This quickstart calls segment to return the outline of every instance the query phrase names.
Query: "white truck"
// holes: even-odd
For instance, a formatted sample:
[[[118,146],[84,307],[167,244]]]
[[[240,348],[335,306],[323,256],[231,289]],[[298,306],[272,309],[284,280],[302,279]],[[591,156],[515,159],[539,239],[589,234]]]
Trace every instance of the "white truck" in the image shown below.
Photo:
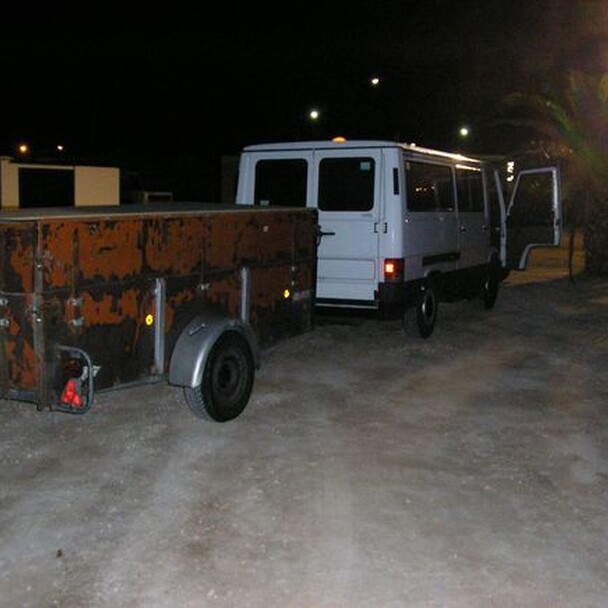
[[[559,245],[561,238],[561,211],[558,167],[547,167],[522,171],[515,178],[510,200],[505,201],[505,190],[497,169],[483,160],[389,141],[311,141],[252,145],[244,148],[240,158],[236,202],[243,205],[305,207],[318,209],[319,239],[315,306],[372,309],[384,315],[402,314],[407,331],[425,338],[433,334],[439,302],[481,298],[488,309],[495,305],[500,283],[511,269],[524,269],[532,247]]]

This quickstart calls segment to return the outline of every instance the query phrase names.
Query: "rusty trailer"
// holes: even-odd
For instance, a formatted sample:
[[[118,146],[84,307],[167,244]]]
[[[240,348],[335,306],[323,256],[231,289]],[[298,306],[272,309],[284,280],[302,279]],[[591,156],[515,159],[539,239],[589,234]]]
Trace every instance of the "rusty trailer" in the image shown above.
[[[313,210],[280,208],[254,209],[232,205],[171,203],[113,208],[23,210],[0,213],[0,398],[36,403],[38,408],[82,414],[91,408],[96,393],[144,382],[165,381],[183,388],[187,403],[196,416],[218,421],[232,420],[244,410],[250,396],[262,348],[277,341],[312,329],[316,275],[317,215]]]

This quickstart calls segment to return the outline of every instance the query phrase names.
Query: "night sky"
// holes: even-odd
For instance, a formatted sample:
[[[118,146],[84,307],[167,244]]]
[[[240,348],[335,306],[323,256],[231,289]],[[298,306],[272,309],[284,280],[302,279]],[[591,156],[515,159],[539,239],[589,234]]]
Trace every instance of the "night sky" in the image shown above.
[[[209,198],[217,195],[219,159],[251,143],[336,136],[386,138],[449,149],[461,144],[456,135],[459,125],[468,124],[472,134],[467,146],[488,153],[506,153],[523,136],[500,125],[503,99],[513,91],[538,89],[572,66],[597,68],[597,39],[608,38],[608,0],[462,1],[361,1],[316,3],[292,1],[281,4],[260,2],[219,5],[216,15],[202,9],[187,15],[186,7],[145,17],[112,10],[79,18],[54,6],[44,14],[32,8],[36,21],[25,15],[3,20],[0,56],[3,75],[1,153],[13,155],[18,142],[28,141],[33,159],[53,156],[56,143],[65,145],[64,157],[79,162],[97,162],[156,174],[184,196]],[[318,122],[310,123],[306,114],[313,106],[322,113]],[[378,88],[368,86],[372,75],[381,78]]]

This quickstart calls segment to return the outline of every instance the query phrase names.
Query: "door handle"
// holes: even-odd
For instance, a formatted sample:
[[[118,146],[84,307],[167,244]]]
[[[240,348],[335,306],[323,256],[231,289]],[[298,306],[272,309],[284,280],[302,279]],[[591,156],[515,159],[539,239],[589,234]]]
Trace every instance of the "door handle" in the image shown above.
[[[324,231],[319,228],[317,232],[317,246],[319,246],[321,242],[322,237],[327,236],[335,236],[336,233],[332,231]]]

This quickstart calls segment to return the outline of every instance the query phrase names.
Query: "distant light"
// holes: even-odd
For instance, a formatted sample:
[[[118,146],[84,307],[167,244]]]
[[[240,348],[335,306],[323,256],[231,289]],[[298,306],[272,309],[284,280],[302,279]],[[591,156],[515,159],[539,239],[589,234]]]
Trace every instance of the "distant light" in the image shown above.
[[[470,132],[469,128],[465,126],[462,126],[459,130],[459,136],[465,138],[469,136]]]
[[[56,147],[56,150],[59,152],[63,152],[64,150],[64,146],[62,144],[58,144]]]
[[[376,87],[380,84],[380,79],[377,77],[372,77],[370,80],[370,82],[371,86]]]
[[[319,116],[320,118],[320,113],[318,110],[314,109],[309,112],[309,118],[314,121],[318,120]]]
[[[18,148],[19,153],[23,154],[27,154],[29,151],[29,147],[27,144],[23,143],[19,145]]]
[[[145,318],[145,324],[148,326],[152,326],[154,322],[154,316],[151,314],[147,314]]]
[[[337,143],[344,143],[347,141],[345,137],[341,136],[337,136],[333,138],[332,137],[332,142]]]
[[[283,295],[284,299],[289,299],[291,295],[291,293],[289,289],[285,289],[283,292]]]

